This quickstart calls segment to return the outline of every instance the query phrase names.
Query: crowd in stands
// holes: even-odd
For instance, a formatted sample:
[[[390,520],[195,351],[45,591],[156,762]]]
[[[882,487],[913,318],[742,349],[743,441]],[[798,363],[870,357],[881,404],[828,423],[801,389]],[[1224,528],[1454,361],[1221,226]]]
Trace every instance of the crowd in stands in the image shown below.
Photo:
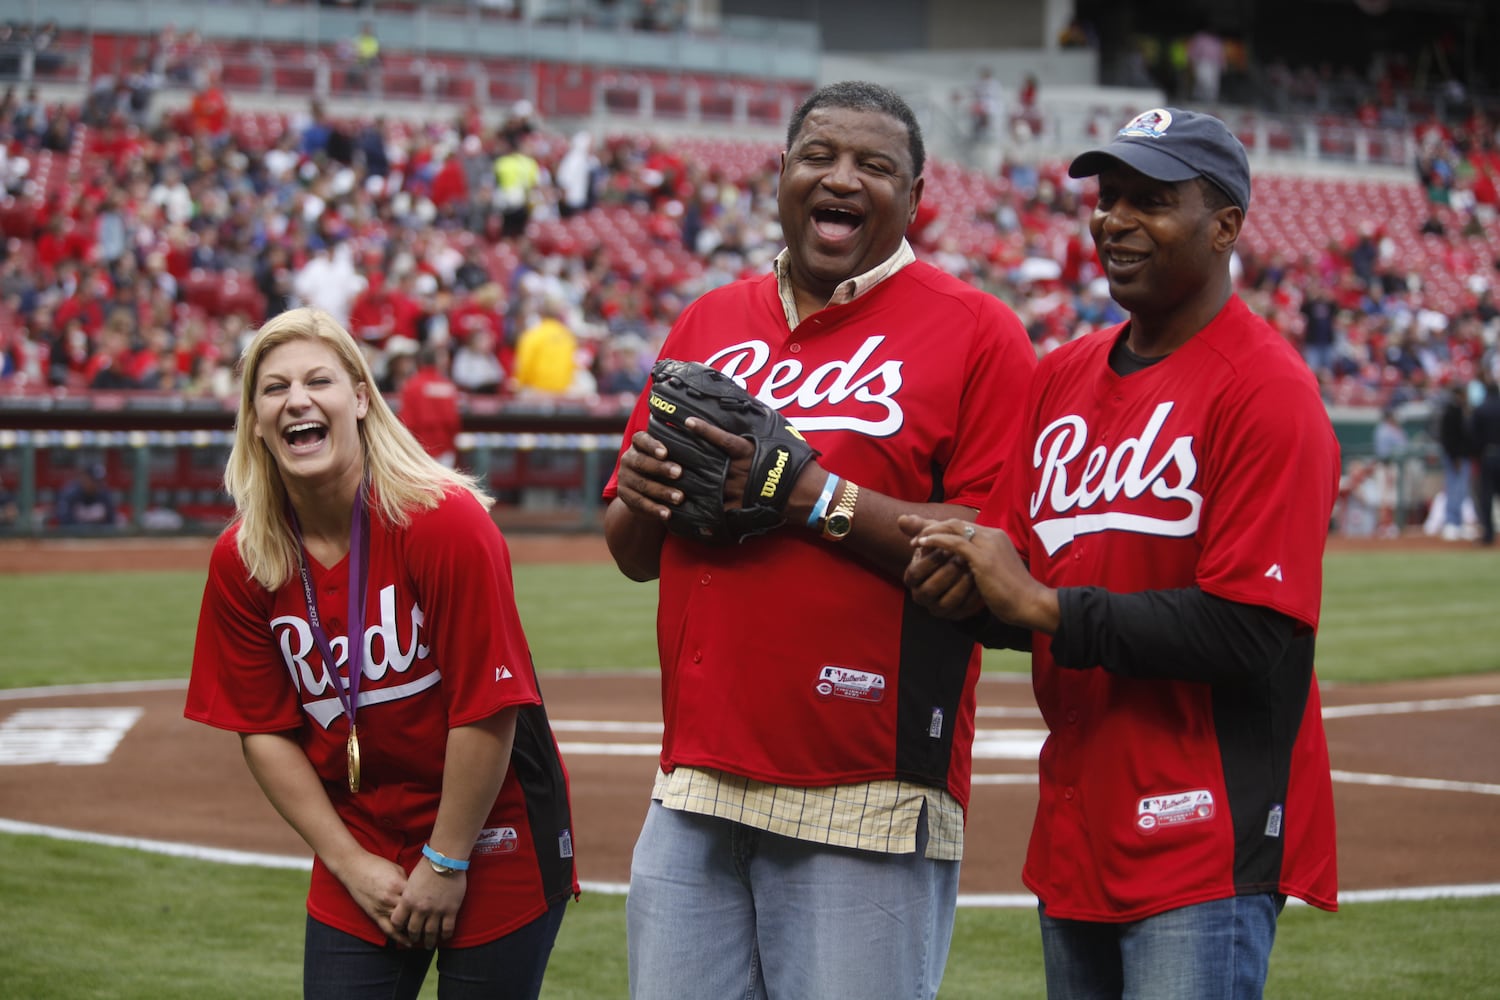
[[[296,115],[237,112],[210,75],[186,109],[154,117],[133,104],[129,87],[96,92],[80,106],[45,104],[32,92],[8,91],[0,102],[0,230],[0,384],[8,391],[141,389],[224,398],[237,391],[232,366],[250,329],[296,303],[330,310],[366,344],[384,390],[398,391],[422,345],[446,346],[450,377],[467,393],[516,398],[629,399],[641,388],[666,330],[682,307],[711,286],[765,271],[781,245],[774,207],[778,149],[672,142],[642,134],[563,136],[520,101],[502,123],[486,124],[473,106],[434,121],[339,120],[314,101]],[[1493,265],[1471,275],[1463,298],[1435,306],[1378,221],[1331,220],[1328,244],[1312,254],[1240,247],[1241,294],[1303,350],[1334,401],[1389,406],[1494,371],[1500,315],[1492,290]],[[1039,352],[1122,317],[1097,270],[1085,225],[1091,185],[1066,178],[1064,164],[1006,163],[996,177],[977,177],[950,164],[934,164],[911,238],[920,255],[1011,302],[1027,324]],[[1425,137],[1423,177],[1437,219],[1458,220],[1447,241],[1494,234],[1500,156],[1493,123],[1480,117]],[[1250,215],[1277,213],[1277,204],[1256,202]]]

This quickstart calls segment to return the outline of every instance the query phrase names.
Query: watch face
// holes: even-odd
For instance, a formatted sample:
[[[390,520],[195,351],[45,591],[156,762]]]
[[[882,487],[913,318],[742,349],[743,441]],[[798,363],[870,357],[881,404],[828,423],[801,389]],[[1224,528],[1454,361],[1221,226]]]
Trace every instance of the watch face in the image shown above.
[[[852,519],[847,513],[835,512],[828,516],[825,526],[826,533],[831,537],[840,538],[848,534],[852,527]]]

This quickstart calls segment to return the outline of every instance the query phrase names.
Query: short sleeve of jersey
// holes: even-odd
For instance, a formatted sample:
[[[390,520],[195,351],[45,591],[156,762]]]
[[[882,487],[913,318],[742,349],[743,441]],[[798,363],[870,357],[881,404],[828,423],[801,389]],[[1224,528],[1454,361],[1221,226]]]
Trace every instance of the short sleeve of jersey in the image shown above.
[[[1339,480],[1339,449],[1325,409],[1311,383],[1297,373],[1261,380],[1225,401],[1213,422],[1207,448],[1206,489],[1197,582],[1204,591],[1231,600],[1267,607],[1286,614],[1309,628],[1316,628],[1320,609],[1322,556]]]
[[[474,723],[512,705],[537,704],[541,701],[530,654],[515,601],[508,547],[488,512],[466,490],[450,493],[435,510],[416,515],[406,535],[404,558],[425,615],[424,629],[433,644],[433,655],[441,671],[451,727]]]
[[[943,470],[944,502],[981,510],[996,484],[1015,478],[1005,474],[1006,468],[1016,468],[1008,461],[1030,410],[1022,410],[1037,364],[1036,353],[1018,317],[995,298],[981,299],[980,326],[991,329],[992,335],[976,338],[974,351],[968,361],[952,459]]]
[[[269,620],[273,596],[250,578],[235,546],[236,530],[223,532],[213,550],[199,616],[185,714],[189,719],[239,733],[278,732],[297,729],[303,720],[297,692],[276,649]]]
[[[985,501],[980,508],[977,522],[983,525],[1002,528],[1012,540],[1022,561],[1029,563],[1030,522],[1028,517],[1031,457],[1036,428],[1034,416],[1038,413],[1049,362],[1044,358],[1028,386],[1023,410],[1015,423],[1017,429],[1006,453],[1003,474],[997,477]]]

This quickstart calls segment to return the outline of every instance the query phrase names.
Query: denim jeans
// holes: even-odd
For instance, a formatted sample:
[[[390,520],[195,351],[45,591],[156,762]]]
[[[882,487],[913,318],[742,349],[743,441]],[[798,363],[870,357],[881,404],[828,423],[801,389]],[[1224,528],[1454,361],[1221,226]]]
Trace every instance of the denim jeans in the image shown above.
[[[1121,924],[1053,919],[1046,915],[1045,904],[1039,907],[1048,998],[1052,1000],[1255,1000],[1262,996],[1279,913],[1286,899],[1283,895],[1261,894],[1233,897],[1175,909],[1138,921]]]
[[[1463,502],[1470,497],[1470,462],[1466,459],[1456,459],[1445,453],[1441,455],[1443,475],[1445,507],[1445,525],[1459,528],[1463,526]]]
[[[304,961],[304,1000],[416,1000],[435,951],[375,945],[308,917]],[[537,1000],[545,969],[566,908],[566,899],[530,923],[494,941],[468,948],[437,948],[438,994],[440,1000]]]
[[[825,846],[771,834],[730,821],[667,808],[653,800],[634,851],[627,909],[630,990],[634,1000],[680,1000],[684,998],[765,1000],[931,1000],[937,993],[952,938],[960,863],[924,858],[927,831],[924,812],[914,854],[894,855]]]

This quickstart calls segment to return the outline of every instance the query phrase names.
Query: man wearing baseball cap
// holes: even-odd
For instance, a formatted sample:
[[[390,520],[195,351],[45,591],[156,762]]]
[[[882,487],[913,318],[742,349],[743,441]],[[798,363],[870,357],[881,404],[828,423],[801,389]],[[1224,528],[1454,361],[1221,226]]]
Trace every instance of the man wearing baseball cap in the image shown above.
[[[1039,803],[1022,878],[1038,897],[1049,997],[1147,996],[1191,1000],[1261,997],[1279,913],[1289,894],[1328,910],[1336,909],[1336,864],[1331,777],[1312,657],[1320,607],[1322,554],[1340,474],[1339,449],[1314,378],[1293,348],[1234,293],[1229,265],[1250,201],[1250,172],[1243,146],[1216,117],[1163,107],[1135,116],[1108,144],[1077,156],[1069,174],[1099,179],[1090,228],[1111,295],[1130,314],[1126,322],[1071,341],[1040,360],[1008,471],[970,532],[959,522],[903,521],[918,550],[906,577],[919,603],[986,628],[986,644],[1032,648],[1034,692],[1050,732],[1040,757]]]

